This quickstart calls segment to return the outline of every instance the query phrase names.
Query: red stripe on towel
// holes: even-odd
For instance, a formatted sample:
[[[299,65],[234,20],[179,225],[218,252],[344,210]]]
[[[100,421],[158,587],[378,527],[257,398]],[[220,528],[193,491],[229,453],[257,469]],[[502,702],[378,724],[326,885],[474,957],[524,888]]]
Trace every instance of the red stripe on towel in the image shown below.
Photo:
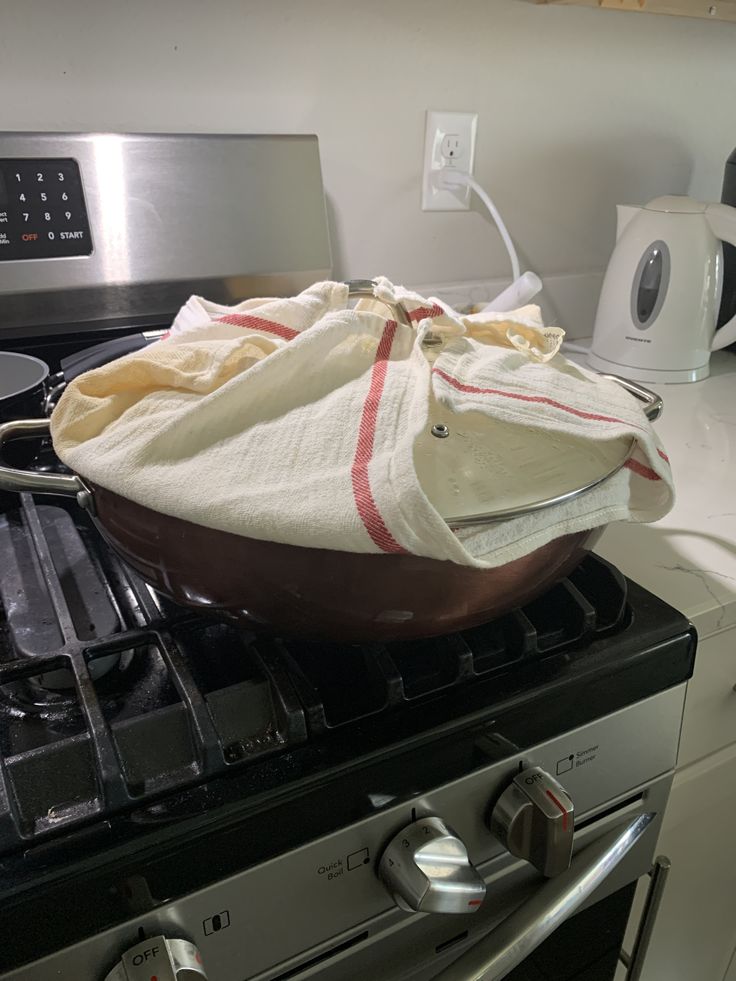
[[[387,321],[377,349],[370,380],[369,390],[363,406],[359,427],[357,444],[351,471],[353,492],[358,512],[371,539],[383,551],[389,553],[404,553],[405,549],[393,538],[379,511],[371,490],[368,469],[373,453],[378,411],[385,383],[388,361],[397,326],[396,321]]]
[[[436,304],[429,306],[420,307],[408,313],[409,320],[413,322],[428,318],[432,318],[444,315],[444,310]]]
[[[434,367],[432,371],[455,388],[460,391],[472,394],[485,394],[499,396],[528,403],[545,404],[584,419],[614,423],[646,431],[644,428],[616,417],[586,411],[569,406],[548,397],[539,395],[526,395],[519,393],[489,388],[482,388],[461,382],[441,369]]]
[[[285,340],[291,340],[298,336],[300,332],[281,324],[262,318],[245,314],[231,314],[217,319],[217,322],[239,327],[273,334],[280,337]]]
[[[624,465],[627,468],[638,475],[650,481],[658,481],[661,479],[657,473],[654,470],[638,461],[630,458]]]

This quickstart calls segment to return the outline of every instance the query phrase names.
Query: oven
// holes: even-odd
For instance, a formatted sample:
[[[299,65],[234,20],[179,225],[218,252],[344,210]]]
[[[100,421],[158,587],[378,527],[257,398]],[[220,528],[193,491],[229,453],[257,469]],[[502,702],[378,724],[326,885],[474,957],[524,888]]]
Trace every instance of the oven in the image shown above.
[[[4,981],[281,981],[306,979],[612,981],[623,958],[628,978],[638,979],[667,867],[654,853],[675,767],[686,684],[693,670],[696,637],[687,619],[593,554],[544,596],[489,624],[427,641],[345,646],[256,633],[176,606],[146,585],[108,549],[83,510],[72,501],[25,493],[0,497],[0,977]],[[330,273],[329,241],[316,140],[312,137],[220,137],[0,134],[0,233],[10,245],[0,246],[0,348],[33,354],[51,369],[46,412],[73,373],[150,342],[194,291],[225,303],[262,293],[291,293]],[[621,948],[636,885],[650,873],[653,882],[636,946],[627,956]],[[41,184],[53,186],[53,210],[19,208]],[[50,445],[41,445],[33,461],[40,471],[59,468]]]

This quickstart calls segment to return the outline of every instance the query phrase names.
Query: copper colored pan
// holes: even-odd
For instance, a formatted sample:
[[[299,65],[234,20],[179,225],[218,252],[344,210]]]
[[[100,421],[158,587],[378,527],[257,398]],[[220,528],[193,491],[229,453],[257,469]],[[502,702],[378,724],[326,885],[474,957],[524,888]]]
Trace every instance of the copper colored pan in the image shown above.
[[[262,541],[204,527],[151,510],[100,487],[93,487],[96,512],[95,522],[118,554],[163,594],[184,605],[215,608],[249,624],[273,628],[283,632],[340,641],[359,642],[427,637],[483,623],[540,594],[578,565],[599,534],[586,532],[560,537],[521,559],[486,571],[407,554],[363,554],[301,547]]]
[[[576,568],[603,529],[562,536],[520,559],[486,571],[407,554],[363,554],[308,548],[257,540],[209,528],[158,512],[74,476],[36,474],[0,468],[0,486],[10,489],[70,495],[91,512],[94,523],[113,549],[150,584],[177,603],[232,616],[245,624],[299,635],[345,642],[363,642],[423,638],[480,624],[534,598]],[[10,436],[46,433],[46,421],[24,421],[0,426],[0,444]],[[7,474],[15,474],[14,486],[9,488]]]
[[[557,538],[520,559],[492,569],[482,570],[407,554],[362,554],[295,546],[253,539],[206,527],[147,508],[78,476],[28,472],[0,466],[0,490],[73,496],[91,515],[98,529],[119,555],[155,588],[178,603],[229,615],[248,625],[345,642],[364,642],[427,637],[478,625],[534,598],[575,568],[603,530],[587,531]],[[445,519],[452,527],[484,524],[550,506],[585,492],[607,476],[603,474],[593,482],[546,501],[528,502],[521,508]],[[0,447],[9,439],[48,435],[48,420],[28,420],[0,424]],[[652,420],[662,408],[659,397],[633,384],[616,379],[647,405],[645,412]]]

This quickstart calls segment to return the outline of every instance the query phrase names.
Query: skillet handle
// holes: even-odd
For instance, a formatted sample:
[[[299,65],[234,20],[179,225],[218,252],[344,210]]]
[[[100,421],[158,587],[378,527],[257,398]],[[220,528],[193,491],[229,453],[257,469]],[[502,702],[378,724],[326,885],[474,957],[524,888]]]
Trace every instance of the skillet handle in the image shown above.
[[[406,310],[402,304],[398,301],[392,302],[384,299],[376,295],[376,283],[371,280],[350,280],[345,283],[348,287],[349,293],[348,298],[363,297],[369,297],[382,303],[390,309],[395,320],[399,323],[406,326],[412,327],[413,325]]]
[[[74,497],[80,506],[93,512],[93,494],[78,475],[51,474],[32,471],[19,470],[2,465],[2,446],[12,439],[49,436],[49,419],[34,419],[8,422],[0,425],[0,490],[19,493],[26,492]]]
[[[152,332],[138,333],[105,341],[63,358],[60,362],[61,374],[67,383],[73,380],[81,374],[102,366],[126,355],[143,349],[162,337],[164,330]]]
[[[654,392],[634,382],[614,374],[600,373],[602,377],[614,382],[627,391],[640,401],[645,403],[643,410],[649,421],[655,421],[661,416],[664,404],[661,396]]]

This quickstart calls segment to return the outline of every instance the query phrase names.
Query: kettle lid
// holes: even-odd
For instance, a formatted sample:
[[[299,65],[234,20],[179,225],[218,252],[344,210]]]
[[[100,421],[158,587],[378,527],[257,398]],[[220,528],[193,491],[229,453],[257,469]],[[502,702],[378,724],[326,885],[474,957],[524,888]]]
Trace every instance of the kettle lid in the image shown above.
[[[705,212],[707,205],[701,202],[696,201],[686,196],[678,196],[671,195],[659,197],[653,200],[646,205],[644,210],[658,212],[678,213],[687,214],[701,214]]]

